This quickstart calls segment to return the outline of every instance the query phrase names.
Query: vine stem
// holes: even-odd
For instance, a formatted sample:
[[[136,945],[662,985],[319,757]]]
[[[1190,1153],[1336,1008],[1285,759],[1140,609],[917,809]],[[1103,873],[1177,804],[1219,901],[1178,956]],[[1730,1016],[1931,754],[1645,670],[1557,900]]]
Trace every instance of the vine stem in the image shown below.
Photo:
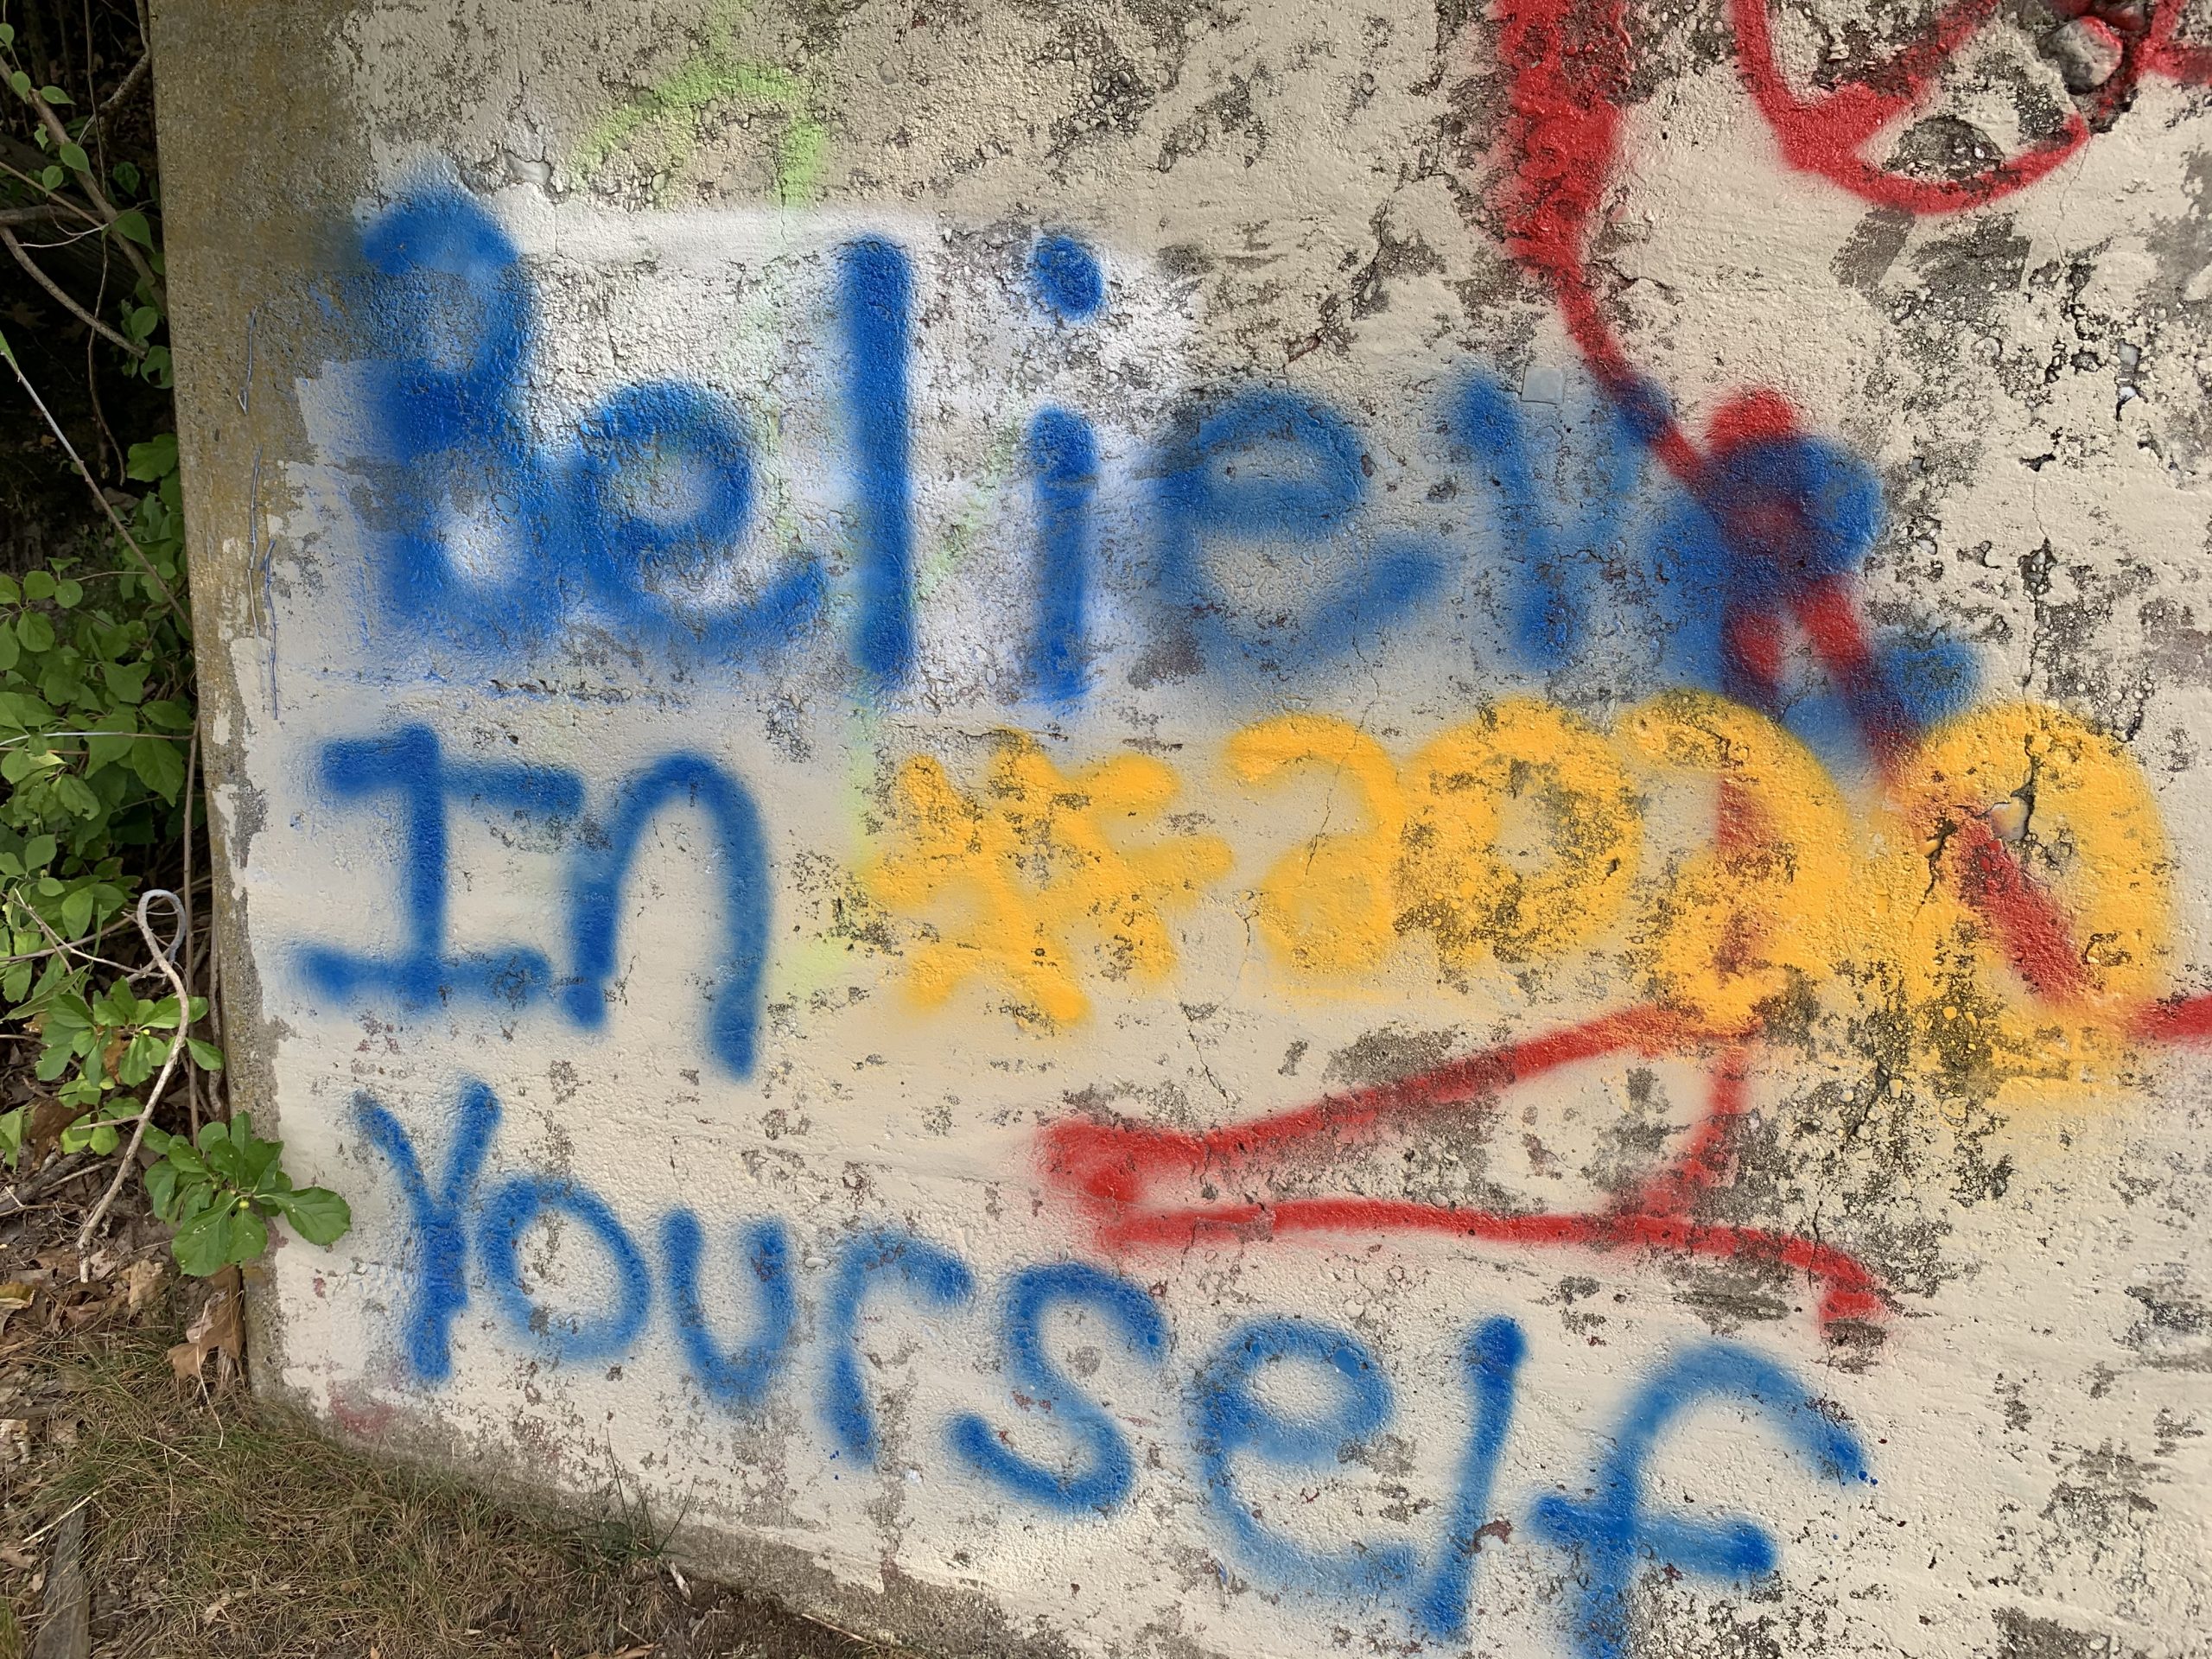
[[[137,925],[148,950],[168,978],[178,1003],[177,1021],[165,1062],[139,1114],[107,1190],[85,1221],[76,1241],[80,1282],[90,1277],[88,1252],[93,1235],[136,1167],[136,1159],[149,1123],[186,1046],[190,1014],[188,990],[168,949],[156,937],[149,920],[149,906],[156,899],[165,899],[181,918],[189,915],[184,899],[169,889],[154,888],[141,893],[136,913]]]

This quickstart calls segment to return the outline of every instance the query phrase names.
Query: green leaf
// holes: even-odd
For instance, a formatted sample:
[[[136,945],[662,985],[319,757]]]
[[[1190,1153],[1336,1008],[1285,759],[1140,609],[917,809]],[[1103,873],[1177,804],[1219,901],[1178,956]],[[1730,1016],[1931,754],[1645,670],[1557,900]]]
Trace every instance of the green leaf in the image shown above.
[[[245,1184],[256,1191],[262,1187],[269,1173],[278,1166],[283,1149],[283,1142],[251,1138],[243,1151],[250,1178]]]
[[[350,1230],[352,1219],[348,1205],[341,1196],[321,1187],[309,1187],[296,1192],[270,1194],[269,1200],[301,1237],[308,1243],[327,1248]]]
[[[73,609],[80,603],[84,596],[84,589],[81,584],[73,579],[63,579],[55,585],[54,603],[63,609]]]
[[[111,663],[103,664],[101,669],[102,676],[111,691],[119,702],[137,705],[143,698],[150,664],[143,662],[128,665]]]
[[[52,862],[57,849],[55,838],[48,833],[32,836],[25,843],[22,855],[24,867],[28,869],[43,869]]]
[[[174,473],[177,467],[177,439],[174,433],[165,433],[144,442],[130,445],[127,458],[127,476],[132,480],[143,482],[155,482]]]
[[[25,600],[34,601],[44,601],[51,598],[56,590],[57,580],[49,570],[42,569],[32,569],[25,574],[22,581],[22,594]]]
[[[149,336],[161,323],[162,315],[158,308],[151,306],[143,306],[132,309],[126,321],[126,331],[133,340],[143,340]]]
[[[188,705],[174,700],[159,700],[143,704],[140,711],[142,719],[150,725],[177,734],[188,733],[194,723],[193,712]]]
[[[168,1047],[168,1040],[147,1033],[141,1033],[130,1039],[118,1062],[118,1080],[125,1086],[135,1087],[145,1082],[166,1061]]]
[[[57,153],[63,165],[81,175],[90,175],[92,170],[89,159],[81,146],[73,142],[61,143]]]
[[[26,693],[13,691],[0,691],[0,723],[26,730],[52,725],[54,721],[54,711],[45,702]]]
[[[155,250],[155,243],[146,216],[136,208],[121,212],[112,224],[115,231],[127,239],[151,251]]]
[[[150,1205],[156,1217],[165,1222],[174,1224],[175,1217],[172,1207],[175,1199],[180,1173],[175,1165],[161,1159],[145,1169],[143,1178]],[[154,1131],[149,1128],[148,1134],[149,1141]]]
[[[216,1205],[181,1224],[172,1243],[172,1252],[183,1272],[195,1277],[209,1277],[233,1261],[233,1205],[226,1202]]]
[[[21,586],[13,575],[0,575],[0,601],[11,606],[20,602],[22,598]]]
[[[104,817],[104,809],[99,798],[80,778],[73,773],[63,772],[54,776],[52,785],[56,801],[79,817],[91,821]]]
[[[193,1060],[203,1071],[218,1072],[223,1069],[225,1060],[221,1049],[215,1045],[197,1038],[188,1038],[188,1047]]]
[[[26,610],[18,615],[16,624],[16,632],[20,643],[25,650],[36,653],[51,650],[54,644],[54,634],[52,624],[43,613]]]
[[[126,160],[116,163],[111,170],[111,177],[119,189],[130,194],[137,194],[143,185],[142,170],[134,163]]]
[[[12,48],[15,41],[15,30],[12,24],[0,22],[0,48]]]
[[[74,939],[83,937],[88,930],[93,908],[94,895],[90,887],[80,887],[67,893],[62,900],[60,907],[61,931],[65,938]]]
[[[142,736],[133,743],[130,764],[140,778],[166,801],[175,803],[185,781],[185,763],[178,744],[169,739]]]
[[[149,1123],[144,1133],[143,1143],[150,1154],[157,1159],[165,1157],[171,1144],[181,1138]]]
[[[53,1044],[43,1049],[35,1067],[35,1074],[41,1082],[54,1083],[67,1071],[75,1057],[68,1046],[61,1044]]]
[[[56,86],[48,85],[41,88],[41,95],[48,104],[59,106],[69,106],[73,105],[73,100],[65,90]]]
[[[40,184],[49,192],[58,190],[66,182],[67,175],[66,169],[62,166],[50,164],[41,169]]]
[[[81,1032],[89,1028],[92,1023],[92,1011],[85,997],[73,993],[65,993],[53,998],[46,1008],[46,1028],[53,1033]]]
[[[201,1151],[209,1167],[225,1181],[238,1186],[251,1186],[253,1178],[245,1150],[230,1140],[216,1140],[202,1145]]]
[[[11,87],[19,96],[28,99],[31,90],[32,83],[27,73],[19,69],[10,73],[9,82]]]
[[[0,1161],[13,1169],[20,1156],[25,1121],[28,1107],[17,1107],[0,1115]]]
[[[234,1210],[230,1260],[240,1263],[255,1260],[266,1252],[269,1242],[266,1222],[250,1205]]]

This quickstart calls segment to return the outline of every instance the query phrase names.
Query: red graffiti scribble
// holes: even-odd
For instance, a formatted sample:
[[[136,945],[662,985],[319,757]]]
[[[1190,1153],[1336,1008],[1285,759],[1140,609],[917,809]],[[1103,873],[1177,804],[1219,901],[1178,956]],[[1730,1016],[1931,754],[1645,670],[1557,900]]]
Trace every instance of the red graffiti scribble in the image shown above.
[[[1880,1319],[1889,1306],[1882,1281],[1848,1250],[1795,1234],[1699,1221],[1693,1211],[1728,1176],[1760,1033],[1713,1031],[1653,1003],[1475,1054],[1387,1084],[1198,1133],[1072,1117],[1046,1125],[1039,1137],[1044,1181],[1075,1202],[1107,1249],[1185,1248],[1209,1236],[1255,1241],[1300,1234],[1436,1234],[1514,1247],[1648,1251],[1770,1262],[1819,1284],[1821,1325]],[[1621,98],[1631,63],[1622,0],[1517,0],[1502,7],[1501,55],[1511,79],[1500,205],[1509,252],[1546,283],[1585,362],[1656,455],[1714,519],[1732,556],[1783,572],[1777,609],[1729,601],[1721,631],[1727,668],[1770,715],[1779,715],[1789,623],[1844,696],[1882,780],[1893,781],[1923,734],[1881,681],[1847,577],[1789,574],[1808,527],[1804,504],[1724,483],[1717,466],[1741,446],[1783,439],[1801,429],[1797,415],[1778,393],[1758,388],[1732,397],[1713,416],[1701,449],[1629,356],[1605,314],[1586,261],[1590,236],[1618,160]],[[1707,1108],[1681,1153],[1610,1210],[1573,1213],[1516,1213],[1361,1195],[1281,1196],[1179,1205],[1161,1186],[1240,1179],[1270,1190],[1286,1173],[1325,1168],[1391,1129],[1495,1110],[1506,1090],[1609,1055],[1710,1054]],[[2050,172],[2117,114],[2144,73],[2212,81],[2212,51],[2180,42],[2175,7],[2151,17],[2144,0],[2063,0],[2064,14],[2107,32],[2120,63],[2086,113],[2071,112],[2056,138],[1965,181],[1923,181],[1887,172],[1864,159],[1866,143],[1927,99],[1945,63],[1996,14],[1999,0],[1955,0],[1927,34],[1855,86],[1801,100],[1783,79],[1763,0],[1732,0],[1745,82],[1793,168],[1821,175],[1869,200],[1916,213],[1950,213],[1998,199]],[[1963,813],[1944,826],[1944,852],[1958,889],[2034,997],[2053,1007],[2079,1006],[2091,988],[2069,916],[1983,818]],[[2151,1005],[2124,1022],[2130,1035],[2151,1041],[2212,1040],[2212,994]],[[1719,791],[1717,838],[1723,854],[1753,850],[1770,831],[1752,798],[1726,785]]]
[[[2064,0],[2055,9],[2060,20],[2077,24],[2117,55],[2113,68],[2079,108],[2068,111],[2056,134],[2021,153],[1956,181],[1915,179],[1868,162],[1863,154],[1870,140],[1929,101],[1946,64],[1998,14],[2000,0],[1956,0],[1940,13],[1926,35],[1875,68],[1866,78],[1816,99],[1802,99],[1788,86],[1770,29],[1767,0],[1731,0],[1743,78],[1791,167],[1821,175],[1872,203],[1917,214],[1945,213],[1983,205],[2031,185],[2070,157],[2120,113],[2147,73],[2190,83],[2212,76],[2212,54],[2177,38],[2181,8],[2170,0],[2153,10],[2148,0]]]
[[[1058,1121],[1041,1131],[1044,1179],[1077,1202],[1105,1249],[1187,1248],[1208,1236],[1258,1241],[1304,1233],[1432,1233],[1514,1246],[1645,1250],[1770,1262],[1807,1275],[1822,1287],[1821,1322],[1874,1319],[1885,1311],[1879,1281],[1850,1253],[1796,1235],[1697,1221],[1688,1212],[1696,1196],[1722,1174],[1748,1075],[1736,1037],[1701,1031],[1674,1011],[1649,1005],[1481,1052],[1376,1087],[1330,1096],[1291,1111],[1196,1133],[1077,1118]],[[1381,1129],[1494,1110],[1508,1090],[1616,1052],[1656,1058],[1703,1042],[1719,1045],[1712,1108],[1681,1162],[1611,1210],[1577,1213],[1516,1213],[1366,1196],[1286,1197],[1180,1206],[1158,1195],[1162,1182],[1272,1181],[1288,1160],[1337,1161],[1371,1141]]]

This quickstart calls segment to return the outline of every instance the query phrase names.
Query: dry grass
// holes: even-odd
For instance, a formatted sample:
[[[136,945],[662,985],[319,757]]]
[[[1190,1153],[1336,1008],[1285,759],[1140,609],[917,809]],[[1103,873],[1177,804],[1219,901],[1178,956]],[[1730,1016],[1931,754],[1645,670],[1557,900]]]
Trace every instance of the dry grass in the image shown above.
[[[95,1654],[119,1658],[251,1655],[273,1659],[430,1659],[493,1654],[677,1659],[862,1659],[876,1651],[765,1605],[695,1584],[683,1594],[618,1502],[607,1523],[588,1526],[512,1509],[446,1479],[369,1462],[260,1412],[239,1389],[217,1398],[174,1377],[162,1351],[179,1320],[175,1312],[105,1337],[75,1336],[51,1354],[14,1357],[28,1393],[46,1402],[44,1443],[10,1478],[4,1551],[19,1580],[0,1631],[0,1659],[24,1653],[38,1618],[33,1575],[44,1567],[55,1520],[84,1504]]]

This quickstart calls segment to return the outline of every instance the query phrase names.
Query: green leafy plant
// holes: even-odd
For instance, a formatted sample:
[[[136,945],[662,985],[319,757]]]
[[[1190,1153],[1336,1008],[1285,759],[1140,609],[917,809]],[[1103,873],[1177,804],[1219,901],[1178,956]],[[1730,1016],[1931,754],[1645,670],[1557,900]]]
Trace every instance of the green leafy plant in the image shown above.
[[[194,1141],[149,1128],[144,1142],[157,1159],[146,1171],[146,1185],[156,1215],[176,1228],[171,1249],[181,1268],[190,1275],[210,1276],[226,1266],[257,1259],[268,1246],[267,1220],[279,1215],[305,1240],[321,1246],[334,1243],[352,1224],[349,1207],[341,1197],[322,1187],[296,1188],[281,1164],[282,1143],[255,1135],[249,1114],[240,1113],[226,1123],[206,1123]]]
[[[200,828],[192,637],[176,435],[165,430],[125,448],[111,433],[99,392],[103,372],[139,431],[167,424],[171,362],[143,8],[127,0],[15,9],[0,0],[0,256],[32,278],[48,318],[90,333],[74,429],[50,407],[10,340],[0,334],[0,385],[11,377],[46,429],[35,442],[81,479],[99,512],[86,533],[46,537],[33,566],[0,573],[0,1010],[44,1095],[68,1113],[57,1132],[50,1108],[0,1112],[0,1164],[11,1170],[56,1144],[62,1154],[123,1159],[79,1234],[85,1249],[147,1146],[155,1155],[144,1179],[157,1213],[179,1229],[174,1250],[187,1271],[203,1274],[261,1253],[270,1216],[287,1216],[301,1236],[327,1244],[350,1224],[344,1202],[320,1188],[295,1190],[276,1142],[257,1139],[246,1116],[201,1124],[204,1107],[222,1115],[224,1056],[201,1033],[204,906],[193,870]],[[161,898],[175,907],[177,931],[166,945],[150,931],[145,903]],[[105,489],[86,453],[131,487]],[[155,1116],[195,1127],[196,1141],[162,1129]]]

